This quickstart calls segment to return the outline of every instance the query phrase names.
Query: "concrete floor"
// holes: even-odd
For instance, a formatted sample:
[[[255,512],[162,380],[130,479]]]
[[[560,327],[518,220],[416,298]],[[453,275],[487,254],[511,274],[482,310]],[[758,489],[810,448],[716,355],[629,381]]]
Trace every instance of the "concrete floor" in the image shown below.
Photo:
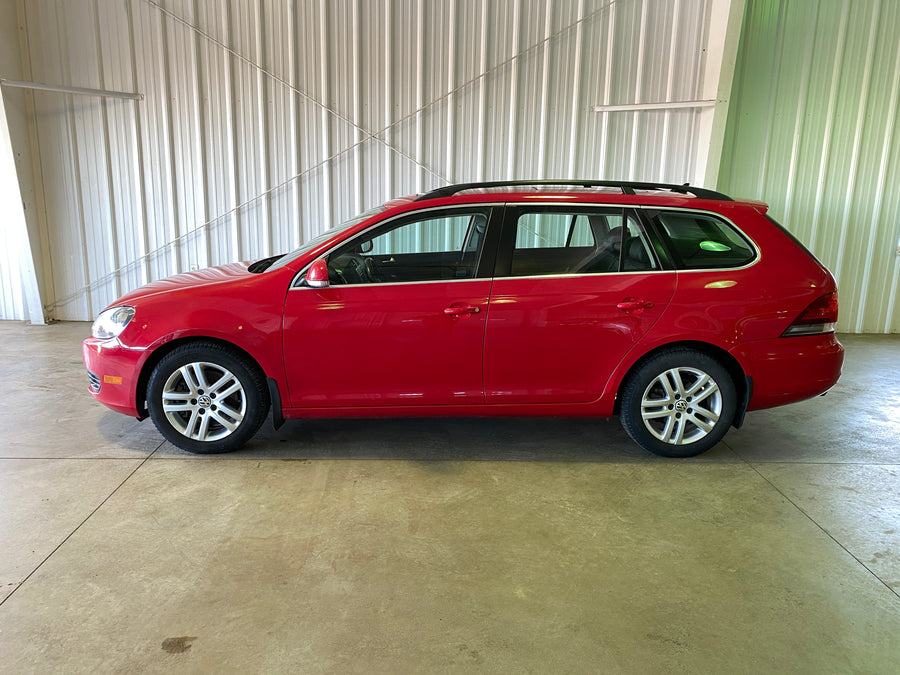
[[[108,411],[89,397],[79,346],[90,325],[74,323],[39,327],[0,321],[0,650],[0,672],[207,672],[404,673],[460,672],[611,673],[686,672],[897,673],[900,659],[900,336],[846,336],[845,377],[828,397],[755,414],[709,453],[692,460],[662,460],[631,444],[614,420],[429,420],[289,422],[276,434],[269,424],[243,452],[215,457],[190,456],[163,442],[153,426]]]

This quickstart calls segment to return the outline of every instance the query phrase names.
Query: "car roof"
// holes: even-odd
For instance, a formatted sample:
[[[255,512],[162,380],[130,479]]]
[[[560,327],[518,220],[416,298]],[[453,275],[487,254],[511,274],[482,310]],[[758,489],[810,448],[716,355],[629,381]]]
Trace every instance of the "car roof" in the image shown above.
[[[735,213],[748,209],[764,215],[770,207],[762,201],[732,198],[726,194],[685,184],[680,185],[650,182],[570,180],[519,180],[453,184],[441,187],[422,194],[404,196],[387,201],[380,212],[353,228],[355,233],[386,217],[439,207],[458,207],[504,203],[558,205],[585,204],[583,205],[691,209],[716,213],[726,217],[734,217]]]
[[[691,186],[686,183],[681,185],[649,182],[553,179],[549,180],[516,180],[453,184],[441,187],[417,197],[417,201],[444,198],[464,193],[473,194],[513,194],[517,195],[552,194],[563,193],[570,197],[574,194],[589,196],[593,194],[637,196],[635,195],[696,198],[720,201],[733,201],[730,197],[720,192]]]
[[[424,207],[464,205],[468,204],[506,202],[532,203],[538,199],[545,203],[556,202],[560,204],[570,203],[694,208],[716,211],[728,211],[749,207],[764,214],[769,207],[762,202],[741,199],[736,201],[726,194],[685,184],[680,185],[648,182],[575,180],[562,179],[558,180],[519,180],[453,184],[437,188],[426,193],[398,198],[385,203],[385,209],[396,213]]]

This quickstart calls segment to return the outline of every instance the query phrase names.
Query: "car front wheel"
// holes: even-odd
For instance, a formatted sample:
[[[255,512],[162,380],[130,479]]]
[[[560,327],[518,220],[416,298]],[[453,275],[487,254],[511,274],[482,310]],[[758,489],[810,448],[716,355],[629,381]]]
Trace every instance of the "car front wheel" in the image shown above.
[[[718,361],[706,354],[690,349],[672,349],[657,354],[641,365],[627,381],[622,392],[620,418],[623,427],[635,442],[655,454],[668,457],[690,457],[704,452],[720,441],[733,421],[736,408],[736,390],[730,374]]]
[[[148,385],[147,398],[150,415],[156,427],[169,442],[192,453],[219,453],[235,450],[248,441],[257,431],[268,413],[269,397],[264,376],[253,362],[241,354],[216,343],[198,342],[180,346],[162,358],[152,372]]]

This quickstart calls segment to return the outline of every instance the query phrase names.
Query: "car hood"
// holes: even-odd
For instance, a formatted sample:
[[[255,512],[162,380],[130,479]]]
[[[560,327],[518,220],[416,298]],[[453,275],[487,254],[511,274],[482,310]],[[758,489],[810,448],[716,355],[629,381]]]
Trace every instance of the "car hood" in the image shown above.
[[[142,298],[161,293],[213,285],[257,276],[248,271],[249,263],[241,262],[207,268],[177,275],[149,283],[123,296],[117,301],[116,305],[126,305]]]

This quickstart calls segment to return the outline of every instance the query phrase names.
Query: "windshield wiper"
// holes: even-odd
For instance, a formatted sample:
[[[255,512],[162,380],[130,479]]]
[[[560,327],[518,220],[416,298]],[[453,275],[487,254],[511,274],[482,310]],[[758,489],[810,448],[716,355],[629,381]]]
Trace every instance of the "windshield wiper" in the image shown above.
[[[248,267],[248,271],[252,273],[260,273],[266,270],[285,254],[280,254],[263,259],[262,259],[253,263]]]

